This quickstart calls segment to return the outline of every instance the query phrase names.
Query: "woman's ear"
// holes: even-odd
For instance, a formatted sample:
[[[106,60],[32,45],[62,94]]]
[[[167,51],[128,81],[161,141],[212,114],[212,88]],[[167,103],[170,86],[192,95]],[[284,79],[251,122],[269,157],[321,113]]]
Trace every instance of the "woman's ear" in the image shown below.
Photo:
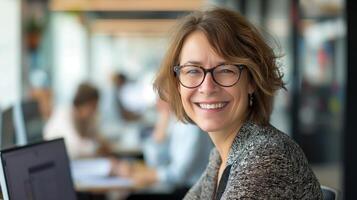
[[[253,77],[249,70],[247,70],[248,72],[248,77],[247,75],[248,83],[248,92],[249,94],[253,94],[254,93],[256,89],[256,85]]]
[[[253,94],[254,93],[256,89],[256,85],[254,81],[251,79],[250,80],[248,86],[248,92],[249,94]]]

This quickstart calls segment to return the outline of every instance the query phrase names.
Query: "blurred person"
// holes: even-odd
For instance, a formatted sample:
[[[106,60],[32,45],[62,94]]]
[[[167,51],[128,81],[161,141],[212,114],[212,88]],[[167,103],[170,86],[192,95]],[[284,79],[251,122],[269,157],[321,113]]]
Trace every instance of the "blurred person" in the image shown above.
[[[168,102],[172,110],[181,121],[196,124],[209,135],[215,146],[210,155],[209,164],[199,180],[190,190],[184,200],[212,199],[322,199],[322,195],[319,182],[310,167],[302,150],[289,136],[270,125],[269,120],[272,110],[274,93],[285,86],[280,71],[276,63],[276,56],[256,28],[237,12],[222,8],[214,8],[206,11],[196,11],[183,18],[177,26],[168,50],[155,81],[154,86],[162,99]]]
[[[48,72],[47,74],[44,70],[38,69],[34,69],[36,70],[31,70],[29,76],[30,74],[29,81],[30,81],[29,94],[30,99],[35,101],[38,103],[41,116],[44,121],[48,120],[51,114],[52,110],[52,91],[50,87],[49,88],[49,83]]]
[[[113,75],[113,81],[115,88],[116,92],[115,90],[116,95],[115,96],[115,100],[117,111],[122,120],[129,122],[137,121],[140,120],[141,116],[125,107],[124,102],[123,104],[122,96],[125,95],[123,90],[127,83],[127,78],[124,74],[120,73],[117,73]]]
[[[41,115],[42,119],[45,121],[47,121],[51,115],[52,109],[52,91],[48,88],[32,88],[30,91],[30,98],[38,102]]]
[[[171,197],[177,199],[182,199],[183,196],[188,190],[199,178],[208,162],[209,153],[213,146],[208,136],[201,133],[201,130],[196,126],[179,122],[171,113],[168,104],[160,99],[158,99],[157,104],[158,118],[151,136],[144,141],[143,151],[146,164],[146,167],[132,168],[129,174],[136,184],[140,187],[144,187],[156,185],[163,185],[172,187],[176,192],[173,193],[178,196]]]
[[[112,152],[110,144],[99,134],[96,125],[96,115],[99,98],[99,92],[95,87],[88,83],[81,83],[78,88],[73,99],[72,106],[68,108],[62,107],[57,108],[51,116],[44,129],[44,138],[49,139],[60,137],[64,137],[66,145],[70,158],[75,159],[79,158],[92,157],[100,155],[108,155]]]

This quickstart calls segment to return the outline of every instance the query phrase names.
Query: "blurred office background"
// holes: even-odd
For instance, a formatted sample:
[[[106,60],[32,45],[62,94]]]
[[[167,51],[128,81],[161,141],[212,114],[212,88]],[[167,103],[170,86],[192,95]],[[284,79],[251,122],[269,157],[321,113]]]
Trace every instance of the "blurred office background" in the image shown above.
[[[288,91],[281,91],[276,98],[271,123],[294,138],[303,149],[321,183],[343,191],[344,170],[343,159],[343,139],[345,127],[347,83],[347,37],[346,0],[168,0],[0,0],[0,106],[3,111],[19,102],[33,99],[39,102],[44,123],[55,106],[69,104],[79,83],[89,81],[99,88],[101,96],[100,115],[102,131],[105,136],[118,143],[118,149],[137,150],[141,148],[139,138],[144,129],[153,125],[155,121],[155,96],[151,84],[165,51],[168,42],[170,30],[177,18],[191,11],[214,5],[223,6],[239,11],[262,30],[266,37],[272,45],[278,42],[276,53],[280,55],[279,63],[285,75]],[[128,86],[120,97],[127,109],[142,116],[140,121],[125,121],[111,109],[112,97],[117,95],[113,89],[112,75],[116,73],[124,73],[128,80]]]

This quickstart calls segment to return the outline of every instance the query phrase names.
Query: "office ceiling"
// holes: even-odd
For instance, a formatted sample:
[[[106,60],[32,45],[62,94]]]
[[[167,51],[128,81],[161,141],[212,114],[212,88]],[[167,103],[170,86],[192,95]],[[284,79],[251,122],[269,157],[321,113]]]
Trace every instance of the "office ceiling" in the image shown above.
[[[177,18],[191,11],[201,9],[205,4],[206,0],[53,0],[49,2],[49,9],[53,12],[73,12],[81,14],[92,31],[92,32],[97,33],[113,35],[137,35],[135,34],[159,35],[166,34],[167,32],[172,26]]]

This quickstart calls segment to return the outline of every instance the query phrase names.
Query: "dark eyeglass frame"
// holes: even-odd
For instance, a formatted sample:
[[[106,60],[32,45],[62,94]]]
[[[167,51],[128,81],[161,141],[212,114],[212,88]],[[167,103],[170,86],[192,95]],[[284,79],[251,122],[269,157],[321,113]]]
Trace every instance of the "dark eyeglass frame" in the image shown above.
[[[180,69],[186,66],[188,66],[188,64],[186,65],[176,66],[175,65],[173,69],[175,77],[177,77],[180,83],[183,87],[191,89],[199,87],[204,81],[207,74],[207,73],[211,73],[212,78],[215,83],[222,87],[231,87],[238,83],[239,82],[243,69],[247,66],[243,64],[220,64],[212,68],[208,69],[203,68],[202,66],[198,66],[193,64],[190,66],[193,66],[199,68],[203,70],[204,74],[202,81],[196,86],[192,87],[187,86],[182,83],[179,77],[180,73]],[[239,73],[237,81],[232,84],[228,85],[223,85],[216,81],[214,74],[214,70],[221,66],[225,66],[223,65],[230,65],[235,66],[239,69]]]

